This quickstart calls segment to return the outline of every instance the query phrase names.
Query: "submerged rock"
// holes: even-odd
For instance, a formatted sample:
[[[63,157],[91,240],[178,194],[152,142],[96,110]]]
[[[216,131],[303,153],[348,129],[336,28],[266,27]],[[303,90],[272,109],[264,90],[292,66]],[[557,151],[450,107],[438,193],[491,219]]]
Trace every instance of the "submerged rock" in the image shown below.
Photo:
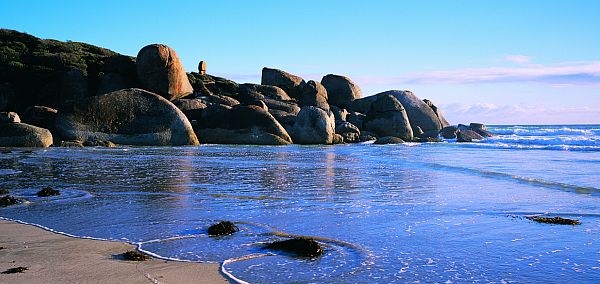
[[[446,126],[448,127],[444,127],[439,133],[443,138],[448,139],[453,139],[457,138],[457,134],[458,128],[454,126]]]
[[[131,250],[133,251],[128,251],[124,253],[121,255],[124,260],[131,261],[145,261],[151,259],[151,257],[145,254],[135,251]]]
[[[9,194],[9,191],[6,189],[0,188],[0,195],[4,195]]]
[[[554,224],[565,225],[578,225],[582,223],[578,220],[559,217],[549,217],[537,216],[534,216],[530,217],[526,217],[527,219],[540,223]]]
[[[61,195],[59,190],[56,190],[50,187],[44,187],[44,188],[37,192],[37,196],[40,197],[45,197]]]
[[[84,147],[84,145],[82,141],[74,140],[70,141],[61,141],[59,145],[61,147],[78,148]]]
[[[276,241],[266,245],[262,248],[287,252],[301,257],[312,257],[321,256],[324,252],[320,244],[314,240],[309,238],[295,238],[282,241]]]
[[[208,232],[209,236],[221,236],[234,234],[235,232],[239,231],[238,227],[233,223],[229,221],[222,221],[220,222],[212,225],[208,228]]]
[[[476,132],[471,130],[465,130],[463,131],[458,131],[457,134],[457,142],[472,142],[476,140],[481,140],[485,138],[483,137]]]
[[[0,197],[0,206],[7,207],[5,206],[15,205],[19,203],[19,199],[13,196],[7,195]]]
[[[400,144],[406,142],[400,138],[391,136],[385,136],[387,137],[382,137],[376,140],[374,143],[375,144],[383,145],[384,144]]]

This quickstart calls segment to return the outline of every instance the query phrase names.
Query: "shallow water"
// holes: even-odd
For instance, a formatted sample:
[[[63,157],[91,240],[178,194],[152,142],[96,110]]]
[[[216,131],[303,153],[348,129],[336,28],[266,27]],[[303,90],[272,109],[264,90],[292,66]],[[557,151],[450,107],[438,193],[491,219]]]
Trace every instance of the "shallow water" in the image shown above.
[[[257,257],[225,263],[224,269],[241,280],[257,283],[306,282],[360,283],[421,282],[549,282],[598,283],[600,276],[600,126],[497,126],[489,129],[502,135],[479,143],[430,143],[397,145],[285,146],[281,147],[247,146],[213,146],[166,148],[53,148],[26,153],[0,154],[0,186],[28,199],[30,203],[0,209],[0,216],[38,224],[73,235],[122,240],[141,244],[142,249],[164,257],[195,261],[222,261],[253,255]],[[325,256],[313,259],[299,259],[261,249],[263,243],[283,238],[285,234],[317,237],[325,247]],[[520,217],[545,213],[582,220],[582,226],[566,226],[539,224]],[[215,238],[206,236],[206,227],[220,220],[233,220],[242,230],[233,236]],[[39,199],[34,192],[47,185],[62,190],[63,196]]]

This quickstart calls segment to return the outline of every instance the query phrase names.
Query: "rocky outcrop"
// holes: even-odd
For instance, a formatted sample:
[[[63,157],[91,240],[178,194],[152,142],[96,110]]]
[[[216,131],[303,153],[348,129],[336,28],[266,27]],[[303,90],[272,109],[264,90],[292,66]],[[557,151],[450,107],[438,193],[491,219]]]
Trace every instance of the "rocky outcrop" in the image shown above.
[[[360,141],[360,132],[359,128],[352,124],[348,122],[343,122],[339,124],[338,124],[335,129],[335,133],[341,135],[343,139],[343,142],[348,143],[356,143]]]
[[[171,48],[165,45],[159,44],[153,44],[145,47],[140,50],[137,56],[136,64],[138,77],[141,85],[144,89],[157,94],[169,100],[172,100],[187,96],[194,91],[188,79],[187,75],[181,62],[175,51]]]
[[[473,142],[477,140],[481,140],[485,138],[483,137],[476,132],[471,130],[464,130],[462,131],[458,131],[457,134],[457,142]]]
[[[455,126],[446,126],[448,127],[444,127],[439,133],[443,138],[448,139],[454,139],[457,137],[456,133],[457,135],[458,128]]]
[[[53,144],[53,137],[49,130],[23,123],[0,123],[0,147],[48,147]]]
[[[441,125],[442,128],[450,125],[443,115],[441,110],[436,106],[434,105],[432,101],[425,99],[422,101],[429,106],[433,111],[436,115],[440,121]]]
[[[364,129],[374,133],[379,137],[390,136],[398,137],[402,139],[410,141],[413,137],[413,132],[406,112],[403,106],[395,97],[390,94],[380,95],[377,100],[371,104],[371,107],[363,122]]]
[[[292,98],[299,99],[302,93],[302,89],[306,83],[303,78],[286,72],[278,69],[273,69],[265,67],[262,70],[261,85],[268,85],[280,87],[282,89]]]
[[[102,76],[104,64],[111,58],[119,55],[109,50],[80,42],[64,42],[53,40],[43,40],[27,34],[5,29],[0,29],[0,110],[9,110],[21,113],[26,107],[34,105],[44,105],[56,108],[66,101],[95,94]]]
[[[256,93],[261,95],[265,98],[281,101],[288,101],[292,100],[284,90],[279,87],[275,86],[267,85],[262,85],[246,83],[239,85],[239,92],[240,96],[247,95],[252,93]]]
[[[126,89],[98,96],[87,98],[76,102],[68,109],[61,110],[58,115],[56,123],[57,132],[63,140],[96,141],[110,141],[117,144],[130,145],[175,146],[182,145],[198,145],[198,141],[188,120],[182,112],[170,102],[155,94],[139,89]]]
[[[193,72],[188,73],[188,78],[197,96],[226,96],[236,98],[238,93],[239,84],[231,80],[224,78],[210,75],[206,74],[201,74]]]
[[[21,120],[18,114],[14,112],[0,112],[0,123],[20,123],[21,121]]]
[[[301,144],[332,144],[335,133],[335,120],[332,112],[328,111],[312,106],[308,106],[301,109],[296,118],[291,135],[294,143]]]
[[[208,114],[198,121],[198,125],[195,129],[199,138],[201,143],[222,144],[245,144],[268,145],[282,145],[291,144],[292,140],[285,129],[277,121],[270,113],[257,106],[240,106],[233,108],[224,108]]]
[[[324,110],[329,110],[329,105],[327,101],[328,97],[327,90],[319,83],[312,80],[305,84],[302,91],[302,95],[300,96],[299,103],[301,107],[308,106],[313,106],[318,107]]]
[[[96,94],[104,94],[122,89],[133,88],[139,86],[139,82],[137,77],[136,58],[122,55],[116,56],[108,59],[103,67],[103,71],[100,81]]]
[[[401,138],[390,136],[385,136],[387,137],[382,137],[378,139],[373,143],[376,144],[381,145],[388,144],[400,144],[406,142],[401,139]]]
[[[391,90],[393,91],[388,91],[381,94],[388,94],[392,95],[404,106],[412,128],[420,127],[424,132],[432,130],[438,130],[442,129],[440,120],[435,113],[430,107],[411,92],[409,91],[403,91]]]
[[[483,137],[492,137],[495,135],[487,130],[487,128],[484,124],[480,123],[470,123],[469,128],[474,131],[476,132]]]
[[[353,82],[350,78],[340,75],[328,74],[322,78],[321,83],[325,88],[329,97],[329,104],[337,106],[341,108],[349,108],[354,100],[358,99],[362,97],[362,92],[359,86]]]

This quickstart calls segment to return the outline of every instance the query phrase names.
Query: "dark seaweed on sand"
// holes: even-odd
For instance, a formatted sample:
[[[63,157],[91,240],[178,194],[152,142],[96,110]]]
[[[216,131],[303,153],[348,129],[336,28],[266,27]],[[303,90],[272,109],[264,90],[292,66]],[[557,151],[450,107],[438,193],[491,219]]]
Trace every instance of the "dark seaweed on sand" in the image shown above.
[[[26,267],[17,267],[15,268],[11,268],[6,270],[0,273],[5,274],[10,274],[21,273],[25,273],[23,272],[29,269]]]
[[[137,251],[128,251],[122,254],[123,259],[130,261],[145,261],[151,259],[151,257]]]
[[[525,217],[528,219],[536,222],[543,223],[551,224],[570,225],[578,225],[582,223],[578,220],[559,217],[550,217],[535,216],[531,217]]]

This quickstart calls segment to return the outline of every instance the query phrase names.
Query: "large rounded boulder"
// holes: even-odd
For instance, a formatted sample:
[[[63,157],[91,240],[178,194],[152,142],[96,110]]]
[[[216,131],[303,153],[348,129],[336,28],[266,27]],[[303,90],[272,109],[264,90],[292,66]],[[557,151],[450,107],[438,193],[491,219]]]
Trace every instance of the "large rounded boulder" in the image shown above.
[[[333,113],[314,106],[308,106],[301,109],[296,118],[291,135],[294,143],[301,144],[332,144],[334,139],[335,131],[335,119]]]
[[[53,137],[49,130],[23,123],[0,123],[0,147],[47,147],[53,144]]]
[[[221,144],[244,144],[267,145],[284,145],[293,143],[287,132],[279,122],[268,112],[263,108],[253,105],[249,106],[237,106],[233,108],[223,108],[217,111],[212,112],[199,120],[196,129],[199,138],[202,143]]]
[[[198,141],[186,116],[173,104],[160,96],[141,89],[126,89],[88,98],[75,102],[70,108],[61,110],[56,119],[56,129],[63,140],[94,141],[110,141],[117,144],[128,145],[170,146],[189,145],[199,145]]]
[[[304,85],[301,97],[300,98],[300,106],[315,106],[325,110],[329,110],[328,98],[328,94],[325,88],[319,83],[311,80],[306,84]]]
[[[303,78],[278,69],[274,69],[265,67],[262,70],[261,85],[268,85],[275,86],[279,87],[284,90],[286,94],[293,98],[297,99],[301,96],[303,87],[306,83]]]
[[[329,99],[329,104],[337,106],[341,108],[349,108],[354,100],[358,99],[362,97],[362,92],[359,86],[353,82],[350,78],[340,75],[328,74],[322,78],[321,83],[325,88],[327,92]]]
[[[141,49],[138,54],[136,62],[138,78],[142,88],[160,95],[169,100],[172,100],[186,96],[193,93],[193,89],[189,81],[183,66],[179,58],[174,50],[166,45],[158,44],[152,44]]]
[[[367,131],[374,133],[380,137],[389,136],[398,137],[409,142],[413,137],[413,132],[405,109],[401,103],[393,96],[389,94],[379,96],[377,100],[371,104],[371,108],[364,119],[363,126]]]

